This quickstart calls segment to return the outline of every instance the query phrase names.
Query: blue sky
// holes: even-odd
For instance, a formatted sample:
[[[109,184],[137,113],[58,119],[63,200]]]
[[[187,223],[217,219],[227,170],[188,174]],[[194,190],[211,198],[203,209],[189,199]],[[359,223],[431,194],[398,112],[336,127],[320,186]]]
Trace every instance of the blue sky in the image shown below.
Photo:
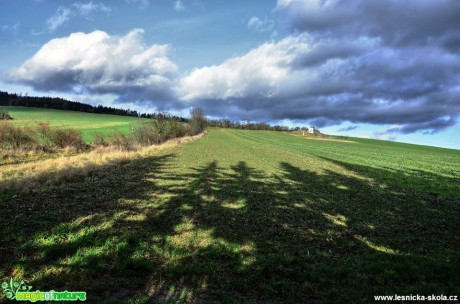
[[[0,18],[0,89],[24,94],[58,96],[84,102],[132,108],[143,111],[166,110],[185,116],[191,107],[201,106],[212,118],[249,119],[293,126],[315,124],[324,133],[385,139],[460,149],[460,84],[460,3],[455,0],[430,1],[354,0],[350,1],[330,0],[219,1],[181,0],[57,1],[46,0],[14,1],[1,0]]]

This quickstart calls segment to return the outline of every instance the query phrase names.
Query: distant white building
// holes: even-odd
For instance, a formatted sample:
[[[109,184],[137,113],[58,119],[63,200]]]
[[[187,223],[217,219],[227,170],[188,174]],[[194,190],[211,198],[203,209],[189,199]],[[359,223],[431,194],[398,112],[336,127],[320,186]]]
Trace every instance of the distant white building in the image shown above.
[[[307,129],[307,130],[309,134],[313,134],[319,132],[317,128],[314,126],[309,126]]]

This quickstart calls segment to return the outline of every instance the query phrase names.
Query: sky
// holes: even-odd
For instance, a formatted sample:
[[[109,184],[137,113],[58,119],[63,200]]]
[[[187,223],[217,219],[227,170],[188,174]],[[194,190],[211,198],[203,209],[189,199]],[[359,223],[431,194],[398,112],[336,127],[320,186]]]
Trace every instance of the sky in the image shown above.
[[[239,0],[128,0],[108,1],[24,0],[20,1],[0,0],[0,90],[38,96],[57,96],[94,105],[101,104],[149,112],[164,110],[186,117],[192,107],[201,106],[209,117],[259,121],[290,126],[314,125],[327,134],[373,138],[460,149],[460,12],[460,0]]]

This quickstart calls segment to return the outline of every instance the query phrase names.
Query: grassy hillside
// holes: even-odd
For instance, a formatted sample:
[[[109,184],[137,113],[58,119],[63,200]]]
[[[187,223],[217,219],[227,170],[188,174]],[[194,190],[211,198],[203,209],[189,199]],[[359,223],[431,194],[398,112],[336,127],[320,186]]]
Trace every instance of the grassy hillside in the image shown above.
[[[132,155],[120,161],[109,159],[90,165],[83,174],[64,179],[58,178],[73,170],[71,164],[46,176],[34,170],[26,174],[37,175],[42,179],[29,191],[3,190],[0,218],[0,279],[18,275],[39,290],[86,290],[91,303],[148,303],[186,301],[240,303],[300,302],[373,303],[373,295],[438,294],[451,295],[460,293],[460,225],[460,151],[368,140],[337,141],[312,139],[276,132],[211,129],[208,135],[196,141]],[[30,176],[19,175],[15,177],[19,185]],[[7,180],[0,180],[0,188],[6,184]]]
[[[97,114],[81,112],[57,110],[53,109],[48,109],[21,107],[0,107],[2,108],[6,108],[14,119],[12,123],[16,125],[36,124],[38,122],[48,122],[53,125],[65,126],[77,129],[81,131],[85,141],[91,141],[95,132],[106,135],[112,133],[116,130],[125,133],[130,132],[131,126],[140,120],[139,118],[133,117],[113,115],[103,114]]]

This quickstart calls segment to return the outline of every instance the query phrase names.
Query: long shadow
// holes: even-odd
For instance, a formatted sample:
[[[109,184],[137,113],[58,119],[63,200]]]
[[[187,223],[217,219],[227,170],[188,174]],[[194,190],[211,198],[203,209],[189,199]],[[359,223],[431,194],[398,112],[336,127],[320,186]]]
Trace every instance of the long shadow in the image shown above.
[[[314,199],[313,208],[318,211],[335,226],[335,245],[331,256],[335,256],[336,261],[328,261],[336,273],[328,279],[339,278],[342,287],[340,293],[354,295],[347,300],[354,301],[360,298],[359,293],[350,292],[366,285],[368,295],[403,293],[431,292],[435,294],[443,292],[458,293],[459,275],[454,273],[460,269],[459,251],[460,229],[457,223],[460,212],[460,205],[452,199],[434,198],[430,194],[401,187],[395,184],[384,184],[379,178],[382,174],[381,170],[363,166],[348,166],[344,163],[330,160],[336,164],[353,171],[367,179],[362,179],[327,171],[322,175],[312,175],[309,171],[296,168],[287,163],[281,164],[286,173],[283,178],[287,180],[296,181],[296,190]],[[364,297],[361,302],[366,302]]]
[[[0,277],[4,279],[10,276],[24,276],[42,290],[48,286],[65,287],[76,282],[66,282],[66,278],[81,277],[74,288],[88,285],[83,281],[111,263],[111,271],[121,272],[128,268],[135,268],[141,264],[131,261],[130,255],[138,245],[137,232],[124,222],[131,215],[139,215],[139,209],[134,203],[123,203],[123,201],[147,199],[150,192],[161,191],[149,178],[171,168],[170,162],[175,157],[172,153],[117,164],[100,166],[94,169],[92,173],[83,177],[75,176],[72,181],[48,187],[33,188],[27,193],[7,193],[10,199],[1,202],[0,225],[1,236],[0,255]],[[117,256],[112,259],[107,258],[107,252],[92,252],[85,254],[84,249],[100,246],[105,241],[110,246],[117,246],[116,250]],[[58,275],[42,273],[35,277],[31,274],[47,268],[53,268]],[[74,262],[63,262],[62,257],[77,256]],[[120,239],[116,239],[119,232]],[[98,282],[94,282],[97,289]]]
[[[395,168],[390,169],[386,168],[378,168],[354,163],[350,163],[327,157],[316,155],[316,157],[338,165],[349,170],[356,171],[364,175],[380,181],[382,183],[390,183],[398,187],[400,191],[406,192],[408,191],[423,192],[430,199],[435,199],[439,197],[449,198],[458,202],[460,202],[460,172],[456,171],[452,168],[449,173],[452,176],[447,176],[423,170],[417,169],[401,168],[400,171],[395,171]]]
[[[368,302],[373,295],[423,291],[436,293],[454,291],[458,288],[459,276],[455,272],[459,270],[458,241],[459,230],[456,220],[459,214],[458,206],[454,206],[447,201],[435,205],[422,203],[421,198],[392,188],[384,188],[368,180],[339,174],[329,171],[322,175],[297,168],[287,163],[280,164],[285,173],[273,179],[241,162],[231,168],[233,173],[222,171],[214,162],[203,168],[196,169],[194,192],[213,197],[210,201],[204,202],[198,197],[194,198],[194,208],[187,214],[192,217],[197,227],[214,230],[214,236],[242,246],[249,243],[254,244],[250,266],[240,267],[245,264],[243,253],[239,259],[225,259],[227,272],[231,269],[227,284],[235,287],[242,294],[270,295],[263,300],[273,298],[293,302],[308,300],[328,301],[332,296],[345,301],[357,301]],[[207,251],[197,253],[202,264],[215,262],[206,256]],[[227,208],[226,203],[244,201],[242,208]],[[223,279],[208,273],[214,282]],[[190,263],[190,256],[178,268]],[[176,197],[177,202],[184,197]],[[215,272],[220,275],[224,270]]]
[[[446,199],[427,200],[425,193],[415,193],[376,182],[379,172],[369,168],[353,168],[356,176],[327,171],[322,174],[296,167],[287,162],[280,163],[281,173],[269,175],[241,161],[230,167],[221,167],[216,160],[199,167],[182,170],[175,165],[175,155],[151,157],[104,169],[82,180],[50,188],[41,188],[29,195],[15,197],[2,203],[1,228],[1,277],[23,276],[36,288],[42,290],[84,290],[88,292],[90,302],[125,303],[130,300],[137,303],[151,303],[172,301],[197,302],[257,303],[278,302],[294,303],[307,302],[368,303],[378,294],[456,294],[460,285],[459,206]],[[334,162],[345,168],[346,164]]]

